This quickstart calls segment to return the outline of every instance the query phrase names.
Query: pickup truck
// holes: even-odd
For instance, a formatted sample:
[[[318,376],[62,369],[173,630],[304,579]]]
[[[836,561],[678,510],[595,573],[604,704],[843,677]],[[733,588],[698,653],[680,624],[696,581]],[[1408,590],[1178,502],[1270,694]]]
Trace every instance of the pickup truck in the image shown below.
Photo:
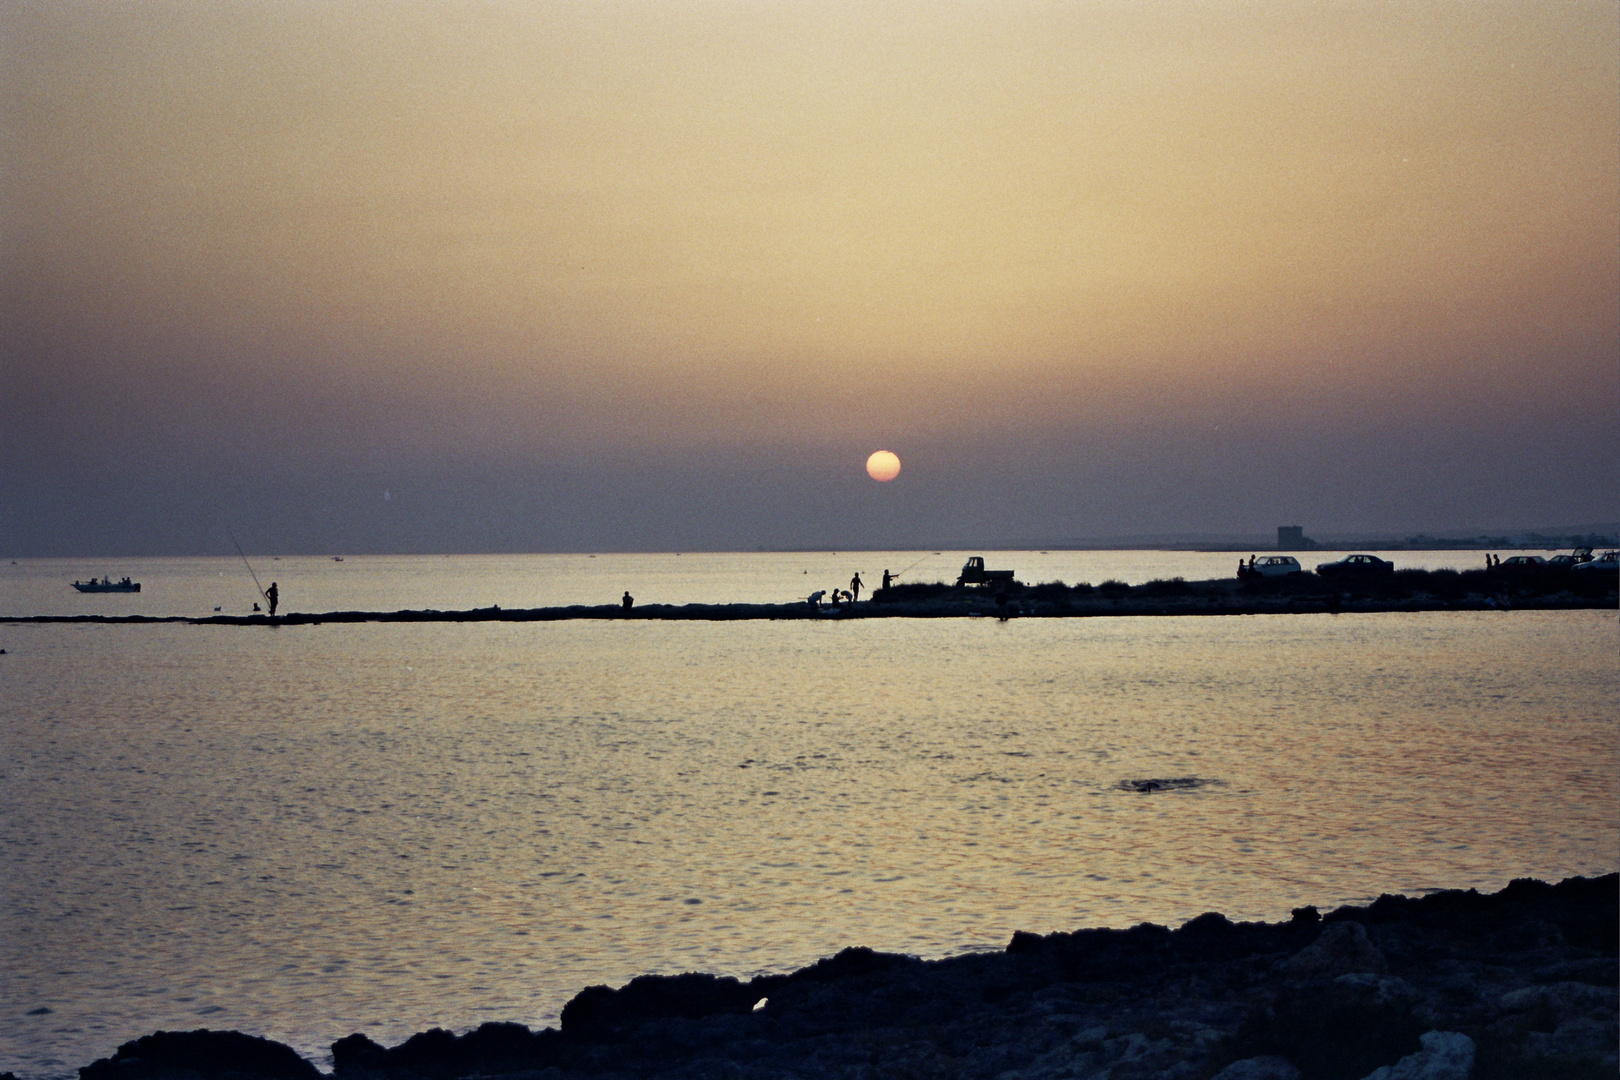
[[[958,586],[973,584],[985,584],[993,582],[1012,582],[1014,575],[1014,570],[986,570],[982,556],[973,556],[967,560],[956,582]]]

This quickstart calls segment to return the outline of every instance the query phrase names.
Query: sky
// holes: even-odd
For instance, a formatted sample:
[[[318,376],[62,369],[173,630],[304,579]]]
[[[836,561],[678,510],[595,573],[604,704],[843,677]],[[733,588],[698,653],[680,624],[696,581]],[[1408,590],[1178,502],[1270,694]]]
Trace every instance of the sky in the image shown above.
[[[262,553],[599,551],[1046,545],[1129,537],[1265,536],[1290,523],[1319,538],[1562,527],[1620,520],[1620,15],[1613,0],[1397,3],[1284,0],[929,0],[367,0],[0,0],[0,556],[158,555]],[[880,448],[900,455],[900,477],[874,482],[863,465]]]

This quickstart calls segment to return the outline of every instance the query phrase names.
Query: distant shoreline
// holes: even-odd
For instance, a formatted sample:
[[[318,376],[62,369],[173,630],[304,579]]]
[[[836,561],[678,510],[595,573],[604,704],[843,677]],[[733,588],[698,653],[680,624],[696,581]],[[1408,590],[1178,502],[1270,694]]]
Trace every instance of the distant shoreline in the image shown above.
[[[1312,537],[1300,548],[1282,548],[1274,535],[1190,539],[1173,537],[1082,540],[1077,539],[992,541],[964,540],[894,545],[860,543],[849,545],[704,547],[691,549],[653,548],[554,548],[542,550],[316,550],[248,551],[249,557],[304,559],[545,556],[774,555],[924,552],[941,553],[1025,552],[1056,553],[1092,552],[1287,553],[1298,555],[1347,552],[1553,552],[1578,548],[1611,549],[1620,544],[1620,522],[1557,529],[1514,531],[1464,537],[1344,538],[1320,540]],[[137,552],[109,550],[93,552],[15,554],[7,558],[52,561],[233,558],[231,551]]]
[[[1312,575],[1266,580],[1153,581],[1134,586],[1108,581],[1099,586],[1011,583],[999,595],[985,589],[934,585],[899,585],[856,603],[816,607],[809,603],[643,604],[627,610],[616,604],[526,608],[485,607],[462,610],[341,611],[209,616],[80,615],[0,616],[4,623],[180,624],[234,626],[292,626],[373,622],[539,622],[593,620],[630,621],[831,621],[879,618],[1075,618],[1121,616],[1398,613],[1431,611],[1612,610],[1620,606],[1620,581],[1570,573],[1516,574],[1500,571],[1402,571],[1380,578],[1358,580],[1324,579]]]

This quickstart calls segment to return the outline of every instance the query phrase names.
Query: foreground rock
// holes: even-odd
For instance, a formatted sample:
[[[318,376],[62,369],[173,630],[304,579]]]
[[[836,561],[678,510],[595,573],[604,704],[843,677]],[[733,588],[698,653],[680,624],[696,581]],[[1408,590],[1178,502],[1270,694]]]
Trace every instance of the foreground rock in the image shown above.
[[[1384,896],[1371,906],[1296,910],[1288,923],[1237,924],[1208,913],[1173,931],[1154,925],[1014,938],[1005,951],[928,962],[856,947],[794,973],[743,981],[706,975],[644,976],[617,990],[598,986],[583,991],[564,1007],[559,1030],[490,1023],[462,1036],[435,1029],[388,1048],[356,1033],[333,1044],[336,1080],[392,1080],[757,1077],[1168,1078],[1175,1080],[1464,1080],[1613,1077],[1617,1067],[1617,945],[1620,941],[1620,878],[1610,876],[1551,884],[1519,879],[1497,894],[1451,891],[1418,899]],[[151,1035],[80,1071],[85,1080],[310,1080],[315,1070],[285,1047],[232,1032]]]

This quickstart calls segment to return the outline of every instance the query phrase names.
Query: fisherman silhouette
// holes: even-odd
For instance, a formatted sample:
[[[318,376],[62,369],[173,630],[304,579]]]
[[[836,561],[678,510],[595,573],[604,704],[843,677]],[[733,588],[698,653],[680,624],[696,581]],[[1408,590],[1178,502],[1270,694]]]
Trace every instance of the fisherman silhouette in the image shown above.
[[[279,593],[277,583],[273,581],[266,591],[265,596],[268,603],[268,611],[271,616],[275,615],[278,603]]]
[[[891,575],[888,569],[885,569],[883,573],[882,582],[882,589],[885,590],[889,589],[893,575]]]
[[[633,606],[634,600],[630,593],[626,589],[621,600],[623,610],[627,612],[631,610]]]
[[[858,602],[858,598],[859,592],[863,583],[857,570],[850,583],[851,603]]]

